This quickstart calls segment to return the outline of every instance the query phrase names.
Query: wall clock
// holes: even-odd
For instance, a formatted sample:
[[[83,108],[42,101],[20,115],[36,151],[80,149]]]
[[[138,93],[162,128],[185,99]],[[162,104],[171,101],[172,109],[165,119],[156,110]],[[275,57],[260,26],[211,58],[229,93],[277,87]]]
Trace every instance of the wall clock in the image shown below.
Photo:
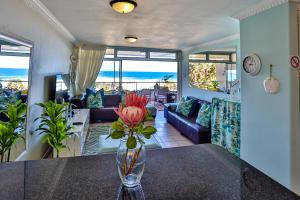
[[[244,71],[252,76],[254,76],[258,74],[260,72],[261,68],[261,62],[260,57],[255,54],[251,54],[253,55],[250,55],[244,58],[243,63],[243,67]]]

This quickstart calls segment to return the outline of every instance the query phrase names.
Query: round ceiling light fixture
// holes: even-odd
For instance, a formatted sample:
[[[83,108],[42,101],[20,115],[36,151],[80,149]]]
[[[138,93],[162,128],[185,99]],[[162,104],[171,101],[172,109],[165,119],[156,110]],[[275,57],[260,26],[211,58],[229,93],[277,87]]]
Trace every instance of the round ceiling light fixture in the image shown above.
[[[137,37],[133,36],[127,36],[124,38],[127,42],[131,43],[135,43],[138,39]]]
[[[137,6],[137,3],[133,0],[114,0],[110,1],[110,4],[113,9],[118,12],[124,14],[132,12]]]

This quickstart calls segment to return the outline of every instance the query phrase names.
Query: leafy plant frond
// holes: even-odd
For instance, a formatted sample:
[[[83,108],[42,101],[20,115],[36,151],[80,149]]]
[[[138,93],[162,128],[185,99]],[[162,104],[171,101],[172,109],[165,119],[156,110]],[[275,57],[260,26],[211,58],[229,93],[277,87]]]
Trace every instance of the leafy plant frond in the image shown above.
[[[40,134],[44,134],[42,141],[44,143],[48,143],[51,147],[57,151],[57,156],[61,150],[62,149],[67,147],[63,144],[63,143],[65,139],[74,134],[72,131],[73,127],[68,125],[66,120],[64,116],[67,110],[67,106],[69,106],[70,105],[66,103],[64,104],[56,104],[58,103],[51,101],[47,101],[49,102],[35,104],[43,108],[43,112],[41,116],[36,119],[36,120],[40,120],[40,124],[39,125],[35,131],[39,133]]]

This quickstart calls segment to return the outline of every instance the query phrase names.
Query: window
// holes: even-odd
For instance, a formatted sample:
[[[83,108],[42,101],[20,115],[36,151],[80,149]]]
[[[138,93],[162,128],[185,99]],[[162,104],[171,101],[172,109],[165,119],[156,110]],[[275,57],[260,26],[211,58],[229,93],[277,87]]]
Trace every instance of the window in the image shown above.
[[[209,60],[212,61],[230,61],[230,55],[226,54],[225,55],[221,54],[209,54]]]
[[[177,91],[177,62],[173,62],[151,61],[145,61],[124,60],[122,63],[122,89],[130,91],[146,89],[154,89],[157,83],[160,87],[168,87],[169,90],[173,91]]]
[[[117,57],[120,58],[146,58],[146,52],[142,51],[130,51],[118,50],[117,53]]]
[[[114,49],[110,48],[107,48],[106,51],[105,57],[103,58],[114,58]]]
[[[145,89],[153,89],[159,87],[168,87],[169,90],[173,91],[177,91],[177,82],[178,52],[175,50],[167,50],[140,48],[125,47],[115,48],[111,47],[106,50],[106,54],[100,72],[96,81],[95,86],[98,89],[104,88],[106,92],[112,91],[113,92],[122,90],[129,91],[139,91]]]
[[[231,56],[232,63],[233,62],[237,62],[237,54],[235,53],[234,52]]]
[[[155,59],[174,59],[175,61],[176,57],[176,53],[160,52],[150,52],[150,58]]]
[[[95,87],[98,90],[102,88],[106,91],[119,90],[120,85],[119,84],[119,80],[120,72],[119,74],[120,66],[120,61],[103,61],[103,63],[101,67],[100,72],[96,80]]]
[[[236,53],[231,52],[225,53],[227,52],[204,52],[202,53],[191,54],[189,57],[190,62],[189,63],[189,83],[191,87],[214,91],[219,92],[223,92],[228,93],[231,87],[231,84],[237,79],[236,64]]]
[[[206,54],[191,54],[189,57],[190,60],[206,60],[207,58],[206,59]]]

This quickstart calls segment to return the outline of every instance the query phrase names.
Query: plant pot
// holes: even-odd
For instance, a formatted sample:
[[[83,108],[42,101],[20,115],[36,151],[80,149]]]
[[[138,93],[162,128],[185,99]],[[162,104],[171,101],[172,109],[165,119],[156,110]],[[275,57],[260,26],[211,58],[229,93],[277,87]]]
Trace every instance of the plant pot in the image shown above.
[[[146,158],[146,154],[145,150],[144,145],[141,145],[138,141],[136,148],[132,149],[128,149],[126,144],[127,142],[127,138],[125,138],[120,140],[120,144],[118,149],[116,158],[117,166],[120,178],[124,186],[129,187],[135,187],[139,185],[140,185],[140,181],[142,177],[144,170]]]

